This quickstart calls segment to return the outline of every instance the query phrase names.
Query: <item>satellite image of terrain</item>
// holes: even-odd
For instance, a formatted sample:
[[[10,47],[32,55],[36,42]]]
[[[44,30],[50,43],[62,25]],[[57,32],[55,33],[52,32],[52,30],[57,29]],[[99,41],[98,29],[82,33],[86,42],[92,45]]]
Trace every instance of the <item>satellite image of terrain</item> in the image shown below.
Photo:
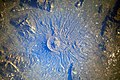
[[[120,0],[0,0],[0,80],[120,80]]]

